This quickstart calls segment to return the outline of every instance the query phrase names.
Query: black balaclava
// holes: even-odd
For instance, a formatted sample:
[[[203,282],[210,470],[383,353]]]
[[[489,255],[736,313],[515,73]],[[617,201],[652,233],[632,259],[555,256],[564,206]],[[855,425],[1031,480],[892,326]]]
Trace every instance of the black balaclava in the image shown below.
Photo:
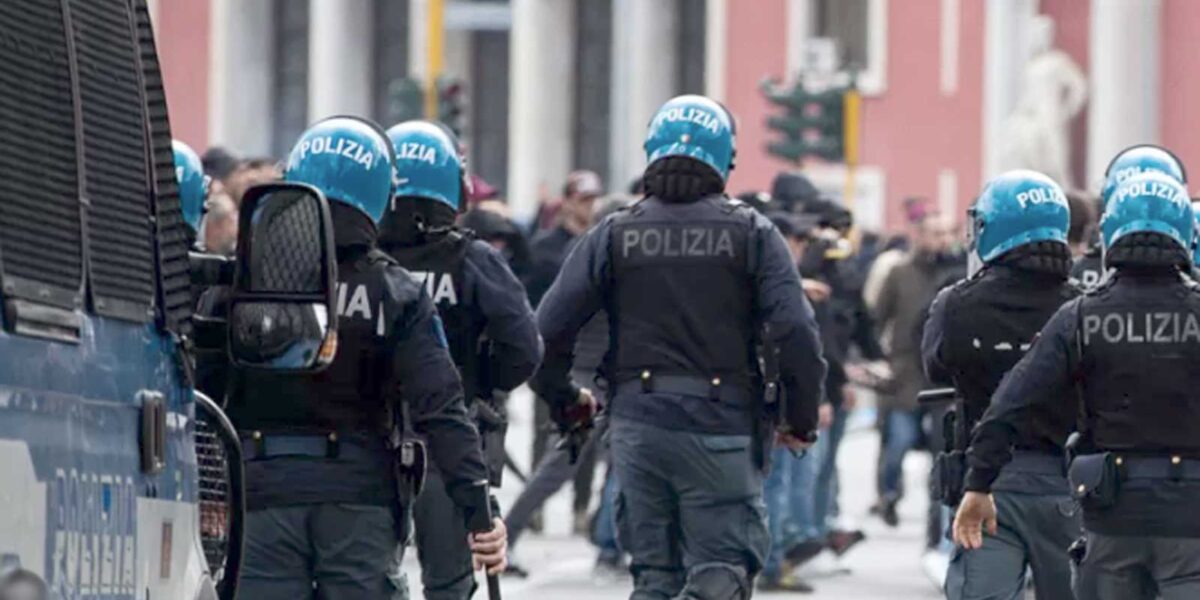
[[[643,179],[646,194],[656,197],[666,202],[691,202],[704,197],[724,193],[725,182],[712,167],[694,158],[679,156],[673,156],[657,160],[647,167]]]
[[[440,201],[417,197],[398,197],[393,199],[393,208],[386,213],[380,224],[380,244],[386,246],[415,246],[422,245],[453,228],[458,213],[450,206]]]

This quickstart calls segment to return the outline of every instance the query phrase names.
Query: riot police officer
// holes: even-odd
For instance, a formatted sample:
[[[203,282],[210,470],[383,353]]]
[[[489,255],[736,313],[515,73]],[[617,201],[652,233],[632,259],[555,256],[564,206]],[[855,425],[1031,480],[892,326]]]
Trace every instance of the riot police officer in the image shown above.
[[[406,415],[412,429],[426,437],[450,498],[460,505],[487,503],[487,476],[477,431],[467,416],[459,380],[432,302],[414,277],[376,248],[376,223],[382,218],[391,197],[394,155],[384,131],[372,122],[338,116],[317,123],[304,132],[289,154],[285,180],[316,186],[330,200],[338,267],[339,346],[335,360],[322,372],[304,376],[258,371],[235,372],[227,411],[244,436],[248,512],[241,596],[264,599],[386,599],[395,593],[387,574],[400,532],[397,477],[387,442],[395,415]],[[472,543],[478,561],[499,570],[504,564],[504,529],[500,523],[489,535],[477,536]]]
[[[493,485],[497,487],[504,464],[504,409],[493,398],[494,392],[509,392],[530,377],[541,360],[542,344],[524,288],[495,249],[454,226],[455,219],[463,203],[466,174],[454,137],[436,123],[409,120],[386,131],[397,156],[397,185],[391,207],[381,222],[380,247],[420,280],[437,307],[446,331],[451,355],[460,373],[469,407],[485,441],[484,451]],[[416,544],[422,567],[422,578],[426,599],[464,599],[471,596],[475,585],[463,516],[446,495],[438,469],[430,469],[426,487],[415,503]]]
[[[768,325],[767,344],[777,351],[781,384],[787,393],[780,441],[795,448],[805,447],[814,437],[825,369],[813,315],[784,241],[769,220],[722,193],[735,156],[732,116],[718,103],[702,96],[679,96],[662,106],[651,121],[645,147],[649,164],[645,171],[646,198],[604,219],[577,244],[538,309],[538,322],[546,343],[546,358],[533,383],[562,428],[572,432],[588,423],[595,401],[569,377],[575,334],[601,308],[609,315],[611,343],[602,369],[610,399],[610,446],[619,485],[618,522],[623,547],[631,554],[636,599],[683,598],[720,599],[747,598],[768,546],[762,504],[763,473],[756,464],[755,413],[762,403],[756,348],[758,326]]]
[[[1186,172],[1182,163],[1174,154],[1165,148],[1150,144],[1138,144],[1125,149],[1114,157],[1105,171],[1105,181],[1101,191],[1100,200],[1102,213],[1113,192],[1119,184],[1133,176],[1146,172],[1159,172],[1167,175],[1182,185],[1187,185]],[[1101,252],[1101,244],[1097,243],[1091,250],[1077,261],[1071,272],[1072,277],[1080,281],[1085,288],[1095,287],[1102,279],[1105,273],[1102,263]]]
[[[1192,207],[1196,222],[1195,235],[1193,242],[1193,262],[1191,272],[1192,278],[1200,282],[1200,199],[1192,198]]]
[[[203,241],[199,236],[208,187],[208,177],[205,175],[200,157],[184,141],[172,140],[172,148],[182,213],[190,237],[189,246]]]
[[[1068,202],[1059,186],[1043,174],[1020,170],[1007,172],[989,181],[969,212],[972,248],[984,266],[971,277],[941,291],[932,304],[922,340],[923,361],[931,383],[954,386],[960,394],[955,431],[964,436],[984,413],[1001,378],[1019,360],[1046,321],[1065,302],[1079,295],[1080,289],[1068,276],[1072,259],[1066,239],[1070,220]],[[991,486],[1000,511],[1009,517],[994,537],[986,538],[982,549],[968,552],[956,547],[945,583],[945,595],[951,600],[1015,598],[1023,594],[1026,565],[1031,566],[1039,599],[1058,599],[1071,597],[1068,546],[1080,535],[1080,524],[1065,476],[1062,444],[1073,427],[1075,413],[1063,404],[1040,406],[1016,433],[1014,458]],[[964,438],[958,440],[955,451],[939,458],[943,502],[953,505],[961,493]]]
[[[984,546],[982,527],[997,535],[997,509],[989,495],[1012,456],[1008,448],[1052,406],[1076,413],[1078,436],[1068,474],[1072,493],[1082,504],[1087,546],[1072,546],[1078,565],[1075,593],[1080,600],[1184,599],[1200,597],[1200,521],[1194,514],[1200,499],[1200,408],[1195,395],[1200,382],[1200,290],[1181,273],[1189,267],[1194,221],[1185,187],[1163,173],[1141,173],[1118,184],[1109,199],[1101,224],[1105,265],[1114,271],[1099,287],[1062,306],[1050,319],[1032,348],[1002,381],[972,438],[965,494],[956,519],[954,538],[968,549]],[[1001,511],[1006,527],[1013,516]]]

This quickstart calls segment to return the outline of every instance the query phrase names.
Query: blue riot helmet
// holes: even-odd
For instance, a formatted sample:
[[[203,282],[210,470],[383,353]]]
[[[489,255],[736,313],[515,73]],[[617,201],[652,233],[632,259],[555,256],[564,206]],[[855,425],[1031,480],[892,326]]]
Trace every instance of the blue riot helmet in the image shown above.
[[[416,120],[397,124],[386,131],[396,156],[396,187],[393,193],[397,198],[408,197],[426,198],[444,203],[456,211],[460,210],[464,200],[464,165],[457,142],[447,130],[435,123]]]
[[[1192,206],[1195,225],[1193,243],[1193,264],[1200,268],[1200,199],[1193,198]]]
[[[1105,182],[1101,192],[1101,200],[1106,203],[1117,186],[1131,177],[1144,172],[1158,172],[1166,174],[1179,183],[1187,185],[1186,171],[1181,160],[1167,149],[1151,144],[1139,144],[1125,149],[1116,155],[1105,170]]]
[[[182,212],[185,222],[190,226],[193,232],[199,231],[207,195],[208,179],[204,172],[201,159],[188,145],[178,140],[172,140],[172,146]]]
[[[1046,241],[1066,244],[1070,220],[1069,207],[1064,193],[1058,184],[1044,174],[1028,170],[1012,170],[989,180],[969,212],[971,244],[981,260],[986,263],[1015,248],[1035,242]]]
[[[1155,233],[1163,235],[1172,240],[1190,255],[1192,251],[1196,225],[1191,203],[1185,187],[1169,175],[1159,172],[1147,172],[1128,178],[1114,189],[1101,220],[1102,242],[1105,250],[1109,250],[1124,237],[1136,233]]]
[[[734,167],[735,151],[735,124],[729,111],[719,103],[707,97],[696,95],[682,95],[667,101],[657,112],[651,121],[644,146],[649,164],[663,158],[675,156],[687,157],[700,161],[715,170],[722,180],[727,180],[730,170]]]
[[[311,126],[302,134],[290,152],[284,176],[284,180],[309,184],[321,190],[329,200],[351,205],[366,214],[376,223],[381,219],[389,203],[393,187],[394,169],[393,150],[383,129],[372,122],[355,117],[340,116],[324,119]]]

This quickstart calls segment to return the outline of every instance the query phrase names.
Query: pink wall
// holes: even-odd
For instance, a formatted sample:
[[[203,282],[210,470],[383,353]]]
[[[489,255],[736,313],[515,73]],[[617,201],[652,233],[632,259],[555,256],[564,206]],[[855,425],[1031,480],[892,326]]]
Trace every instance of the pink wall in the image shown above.
[[[1176,152],[1193,171],[1200,169],[1200,128],[1200,79],[1197,75],[1196,59],[1200,54],[1200,38],[1196,33],[1196,24],[1200,22],[1200,3],[1193,0],[1166,0],[1163,5],[1161,40],[1161,60],[1160,123],[1162,144]]]
[[[737,118],[738,150],[737,167],[733,172],[729,188],[733,194],[750,189],[767,190],[774,175],[790,165],[769,156],[765,149],[770,136],[765,120],[773,112],[772,107],[763,97],[758,88],[759,82],[766,76],[781,78],[785,76],[787,35],[786,26],[786,0],[755,0],[755,2],[729,2],[726,20],[727,39],[725,104]]]
[[[156,39],[164,80],[173,135],[189,144],[199,153],[203,153],[208,141],[208,108],[210,37],[210,0],[189,0],[185,2],[173,1],[160,1],[156,24]]]
[[[968,1],[961,2],[957,93],[949,96],[942,95],[940,84],[941,46],[940,40],[941,2],[889,2],[887,33],[888,56],[886,90],[882,95],[865,99],[863,105],[862,144],[862,164],[881,167],[885,177],[885,224],[894,230],[903,223],[901,199],[910,196],[924,196],[937,201],[939,170],[950,169],[956,171],[959,209],[954,216],[961,216],[980,186],[982,139],[982,112],[984,3]]]

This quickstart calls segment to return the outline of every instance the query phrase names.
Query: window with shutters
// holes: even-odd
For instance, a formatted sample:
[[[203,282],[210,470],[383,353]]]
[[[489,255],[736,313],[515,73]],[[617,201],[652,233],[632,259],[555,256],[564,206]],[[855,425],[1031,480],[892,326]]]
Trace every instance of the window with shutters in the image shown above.
[[[153,316],[153,302],[155,291],[154,232],[151,214],[147,142],[148,134],[138,48],[127,0],[71,0],[69,4],[76,56],[83,148],[84,197],[87,203],[88,264],[92,309],[99,315],[137,321],[149,321]]]
[[[807,40],[804,46],[804,64],[807,69],[839,72],[845,80],[851,71],[856,75],[861,91],[870,94],[881,93],[885,87],[886,73],[886,45],[888,0],[808,0],[807,31],[803,32]]]
[[[78,340],[80,322],[74,311],[90,308],[96,315],[149,323],[159,305],[162,325],[185,334],[192,307],[187,266],[187,242],[179,210],[165,100],[145,0],[26,0],[20,3],[0,3],[0,115],[0,195],[0,283],[3,287],[5,325],[12,331],[67,341]]]
[[[77,170],[76,107],[69,75],[69,50],[60,0],[28,0],[21,2],[0,2],[0,114],[5,115],[0,121],[0,175],[0,275],[8,316],[20,302],[31,302],[67,309],[82,307],[83,267],[80,186]]]

